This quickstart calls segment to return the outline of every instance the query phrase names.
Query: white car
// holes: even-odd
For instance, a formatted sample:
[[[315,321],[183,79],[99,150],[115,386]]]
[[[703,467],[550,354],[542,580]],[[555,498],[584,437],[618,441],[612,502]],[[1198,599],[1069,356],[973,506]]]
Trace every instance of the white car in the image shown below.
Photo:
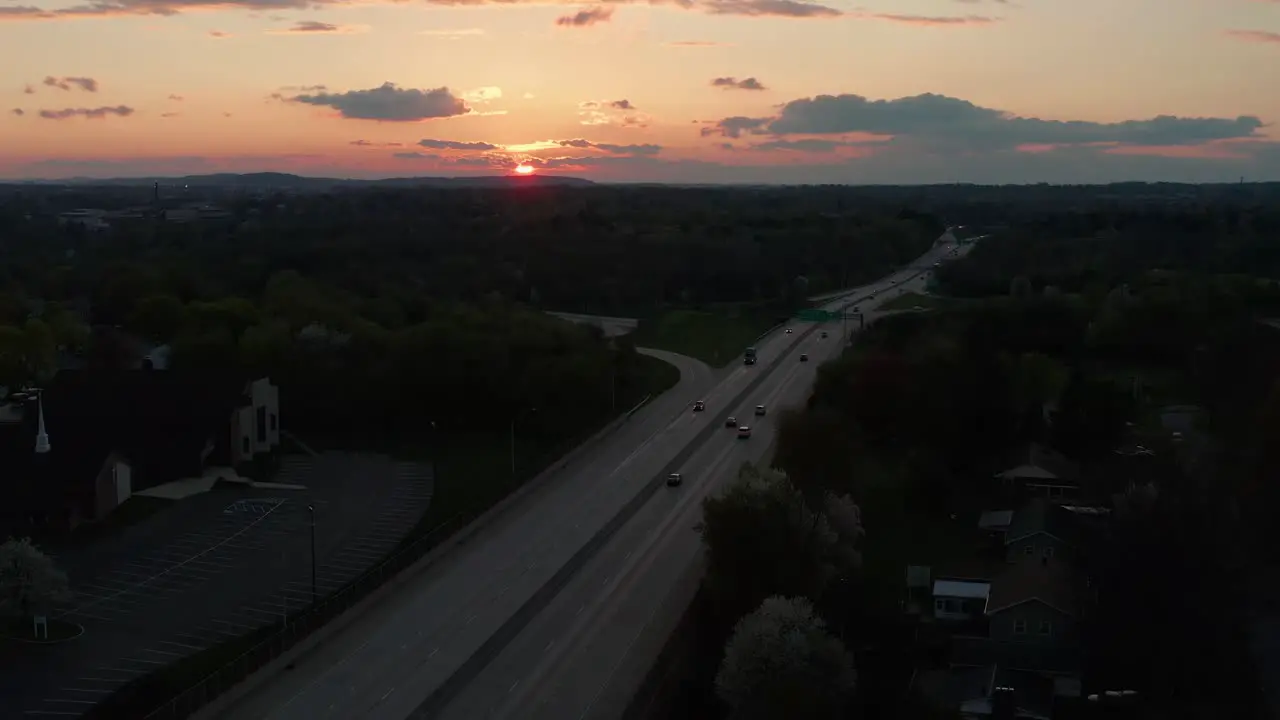
[[[743,425],[738,428],[738,438],[743,439],[750,438],[751,434],[751,430],[750,427]]]

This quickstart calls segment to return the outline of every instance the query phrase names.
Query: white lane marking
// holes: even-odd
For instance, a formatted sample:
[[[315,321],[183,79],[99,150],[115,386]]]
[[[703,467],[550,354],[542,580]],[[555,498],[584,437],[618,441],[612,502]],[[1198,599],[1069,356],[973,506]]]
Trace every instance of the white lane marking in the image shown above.
[[[396,689],[394,687],[389,690],[380,698],[379,702],[385,701]]]
[[[510,694],[516,687],[519,683],[520,681],[518,680],[514,682],[511,685],[508,690],[508,694]]]
[[[438,648],[434,648],[428,656],[428,660],[429,659],[433,657],[439,652],[439,648],[437,647]]]

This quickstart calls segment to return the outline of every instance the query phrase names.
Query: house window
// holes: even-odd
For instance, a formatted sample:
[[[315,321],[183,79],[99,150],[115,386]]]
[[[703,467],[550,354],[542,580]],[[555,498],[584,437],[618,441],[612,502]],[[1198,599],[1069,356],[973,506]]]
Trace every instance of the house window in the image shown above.
[[[941,599],[937,599],[935,602],[935,612],[945,612],[945,600]]]
[[[1042,553],[1042,557],[1047,560],[1052,558],[1054,554],[1054,548],[1050,546],[1043,549]]]
[[[267,442],[267,427],[266,408],[260,405],[256,410],[256,424],[258,442],[263,443]]]
[[[243,453],[247,454],[251,453],[251,447],[250,440],[247,436],[242,439],[242,447]]]
[[[1024,547],[1024,555],[1030,556],[1034,554],[1035,549],[1034,545],[1029,544]]]
[[[1019,635],[1026,634],[1027,630],[1026,621],[1022,619],[1017,619],[1014,623],[1014,632]]]
[[[270,416],[270,430],[274,433],[277,429],[277,417],[275,413],[271,413]]]
[[[1052,634],[1052,625],[1051,621],[1044,620],[1039,623],[1039,634],[1044,636],[1048,636]]]

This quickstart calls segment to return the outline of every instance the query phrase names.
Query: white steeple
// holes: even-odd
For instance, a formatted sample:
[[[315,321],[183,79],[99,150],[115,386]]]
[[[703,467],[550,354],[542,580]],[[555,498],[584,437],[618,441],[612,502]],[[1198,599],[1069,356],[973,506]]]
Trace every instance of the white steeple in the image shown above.
[[[49,452],[51,448],[49,438],[46,430],[43,412],[43,399],[41,393],[38,397],[38,428],[35,446],[35,453],[40,454],[44,454]]]

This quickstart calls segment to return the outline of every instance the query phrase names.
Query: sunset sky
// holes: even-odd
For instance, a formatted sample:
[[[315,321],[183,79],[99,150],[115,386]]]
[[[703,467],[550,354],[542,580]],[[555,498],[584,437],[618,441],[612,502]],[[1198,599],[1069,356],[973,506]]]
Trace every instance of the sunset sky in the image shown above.
[[[523,162],[541,174],[566,174],[602,181],[840,183],[1186,181],[1280,180],[1280,0],[863,0],[866,4],[793,0],[698,0],[569,4],[507,0],[306,2],[301,0],[0,0],[0,178],[43,178],[274,171],[345,177],[505,174]]]

